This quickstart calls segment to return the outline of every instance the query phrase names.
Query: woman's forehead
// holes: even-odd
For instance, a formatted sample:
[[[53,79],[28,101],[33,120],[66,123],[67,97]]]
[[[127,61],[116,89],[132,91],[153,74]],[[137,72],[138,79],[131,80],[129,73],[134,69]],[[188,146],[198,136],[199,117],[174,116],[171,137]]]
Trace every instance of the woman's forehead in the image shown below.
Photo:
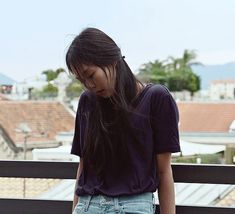
[[[94,69],[95,66],[94,65],[90,65],[80,64],[81,65],[77,65],[75,69],[76,70],[80,73],[84,73],[91,69]]]
[[[73,66],[72,64],[71,68],[73,73],[80,76],[85,76],[85,75],[90,73],[92,71],[100,70],[100,69],[104,71],[111,69],[110,67],[112,66],[108,66],[103,68],[95,65],[79,64],[80,65],[78,65]]]
[[[98,68],[98,66],[92,65],[82,65],[82,67],[81,68],[83,73],[86,73],[87,71],[94,70]]]
[[[89,71],[90,70],[94,69],[95,66],[89,65],[71,65],[71,69],[73,74],[81,79],[85,78],[86,75]]]

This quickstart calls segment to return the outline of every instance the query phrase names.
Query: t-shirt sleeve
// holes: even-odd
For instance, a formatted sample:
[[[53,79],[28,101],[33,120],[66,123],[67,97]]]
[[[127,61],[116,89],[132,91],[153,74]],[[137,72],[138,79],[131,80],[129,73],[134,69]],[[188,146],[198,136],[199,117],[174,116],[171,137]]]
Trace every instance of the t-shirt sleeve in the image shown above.
[[[76,115],[75,122],[74,136],[73,138],[71,152],[69,153],[76,155],[80,157],[82,157],[82,130],[82,115],[83,101],[82,95],[79,100],[79,102]]]
[[[179,122],[179,113],[177,105],[174,99],[171,94],[170,94],[168,89],[163,87],[158,94],[154,95],[158,97],[152,100],[152,123],[154,147],[154,153],[156,154],[168,152],[174,153],[175,152],[179,152],[181,151],[180,146],[178,126]]]
[[[80,137],[80,118],[79,120],[80,115],[77,111],[75,122],[75,126],[74,135],[72,143],[71,154],[73,154],[81,157],[81,152]]]

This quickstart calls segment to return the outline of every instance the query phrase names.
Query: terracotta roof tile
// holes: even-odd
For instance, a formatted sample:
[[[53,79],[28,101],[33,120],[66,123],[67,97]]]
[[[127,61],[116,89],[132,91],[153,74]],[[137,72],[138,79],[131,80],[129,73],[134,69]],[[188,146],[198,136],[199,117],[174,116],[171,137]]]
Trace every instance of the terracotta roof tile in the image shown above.
[[[55,136],[60,132],[65,131],[73,131],[74,127],[74,117],[69,112],[61,103],[52,101],[0,101],[0,123],[4,129],[12,139],[16,143],[20,143],[24,141],[24,134],[20,133],[16,131],[20,123],[27,123],[29,127],[32,131],[31,134],[35,136],[29,137],[27,142],[39,142],[55,140]],[[42,136],[42,132],[46,134],[45,136]]]
[[[214,80],[210,83],[215,84],[235,84],[235,80],[233,79],[228,79],[226,80]]]
[[[227,132],[229,131],[229,127],[231,124],[234,119],[235,121],[235,103],[202,103],[184,102],[180,102],[178,103],[177,104],[179,109],[180,117],[180,131],[183,132]]]
[[[9,100],[4,94],[0,93],[0,101],[7,100]]]

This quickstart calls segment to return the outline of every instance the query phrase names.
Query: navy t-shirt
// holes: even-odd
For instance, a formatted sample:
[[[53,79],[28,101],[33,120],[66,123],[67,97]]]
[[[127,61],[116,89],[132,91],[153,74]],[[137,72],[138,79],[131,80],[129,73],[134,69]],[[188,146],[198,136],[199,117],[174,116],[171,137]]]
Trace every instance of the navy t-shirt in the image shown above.
[[[78,196],[87,194],[94,195],[102,194],[110,196],[132,195],[147,192],[155,192],[159,184],[159,179],[156,167],[156,154],[167,152],[173,153],[176,152],[180,152],[178,125],[179,119],[179,114],[176,102],[170,93],[167,87],[159,84],[150,84],[152,83],[146,85],[140,93],[135,101],[135,108],[140,114],[133,114],[131,117],[131,125],[136,128],[132,130],[143,146],[143,151],[140,152],[130,140],[134,141],[131,137],[126,140],[131,162],[135,169],[129,173],[124,173],[117,179],[110,173],[106,173],[105,182],[100,181],[92,170],[86,170],[86,173],[82,172],[79,179],[76,191],[75,191]],[[71,154],[77,155],[83,157],[84,140],[85,136],[84,135],[87,124],[87,112],[91,111],[93,102],[91,92],[85,91],[80,98],[76,117],[74,138],[72,145]],[[142,117],[141,114],[147,115],[148,117]]]

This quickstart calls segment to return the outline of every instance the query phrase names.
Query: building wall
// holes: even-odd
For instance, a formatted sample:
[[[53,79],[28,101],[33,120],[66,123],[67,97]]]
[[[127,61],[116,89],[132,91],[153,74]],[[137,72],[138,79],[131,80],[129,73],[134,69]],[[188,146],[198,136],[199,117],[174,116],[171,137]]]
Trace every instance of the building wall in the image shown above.
[[[15,159],[15,153],[9,146],[3,137],[0,134],[0,159]]]
[[[210,98],[214,100],[225,99],[235,99],[235,83],[228,83],[224,82],[226,83],[212,83],[210,86]]]
[[[6,142],[4,138],[0,135],[0,159],[7,160],[24,160],[24,152],[22,151],[17,153],[9,147],[8,143]],[[28,160],[32,160],[33,158],[32,150],[28,150],[26,153],[26,159]]]

